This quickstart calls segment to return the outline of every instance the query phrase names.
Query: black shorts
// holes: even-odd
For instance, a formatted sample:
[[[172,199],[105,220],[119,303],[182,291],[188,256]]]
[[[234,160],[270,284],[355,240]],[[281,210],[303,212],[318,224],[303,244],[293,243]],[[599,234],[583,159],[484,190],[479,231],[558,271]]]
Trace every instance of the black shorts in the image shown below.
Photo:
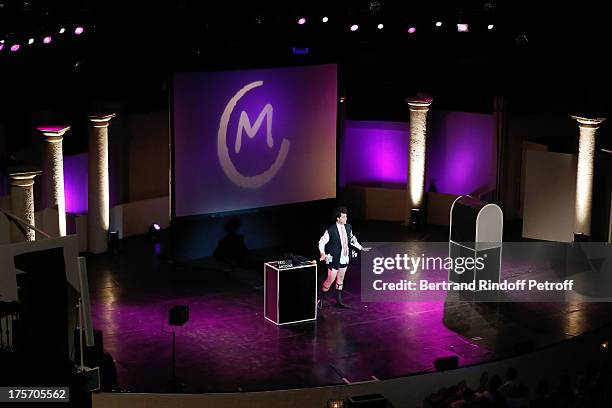
[[[348,264],[340,264],[339,261],[332,261],[331,263],[327,264],[328,268],[339,270],[340,269],[348,267]]]

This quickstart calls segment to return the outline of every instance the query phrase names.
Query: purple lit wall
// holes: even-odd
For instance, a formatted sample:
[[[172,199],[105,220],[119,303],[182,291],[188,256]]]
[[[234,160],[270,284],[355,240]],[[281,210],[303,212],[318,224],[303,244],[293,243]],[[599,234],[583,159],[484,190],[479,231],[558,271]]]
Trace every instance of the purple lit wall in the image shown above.
[[[88,158],[87,153],[80,154],[64,157],[64,183],[66,202],[66,212],[81,214],[86,213],[88,208],[88,191],[87,187],[88,183]]]
[[[438,192],[452,194],[469,194],[487,191],[495,187],[496,169],[496,146],[493,115],[487,114],[431,110],[429,114],[428,127],[426,177],[426,188],[429,189],[431,180],[435,179]],[[341,167],[340,182],[341,186],[354,185],[365,185],[404,188],[407,177],[407,161],[409,141],[409,123],[384,122],[346,121],[344,138],[341,148]]]
[[[407,177],[409,133],[409,124],[397,122],[384,122],[352,121],[345,121],[345,135],[341,150],[340,186],[352,185],[356,184],[361,185],[378,186],[405,185]]]

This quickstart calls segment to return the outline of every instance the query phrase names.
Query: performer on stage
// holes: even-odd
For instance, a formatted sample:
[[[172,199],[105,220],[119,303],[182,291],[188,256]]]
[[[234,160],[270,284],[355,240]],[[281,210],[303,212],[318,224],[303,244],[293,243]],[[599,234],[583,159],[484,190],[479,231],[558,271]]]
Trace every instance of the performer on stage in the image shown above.
[[[349,262],[351,250],[351,245],[362,251],[369,251],[371,248],[362,247],[352,233],[352,228],[350,224],[347,224],[347,207],[338,207],[335,212],[336,222],[327,229],[319,241],[320,261],[327,260],[328,268],[328,275],[322,286],[318,302],[318,307],[322,309],[324,295],[329,291],[334,281],[336,281],[336,302],[338,307],[343,308],[349,308],[349,306],[342,302],[342,298],[343,282]]]

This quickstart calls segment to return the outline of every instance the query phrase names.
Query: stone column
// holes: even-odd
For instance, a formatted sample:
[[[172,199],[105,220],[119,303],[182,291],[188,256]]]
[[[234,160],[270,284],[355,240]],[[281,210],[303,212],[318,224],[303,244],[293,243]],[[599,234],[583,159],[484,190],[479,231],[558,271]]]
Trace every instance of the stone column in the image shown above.
[[[600,125],[606,118],[589,118],[571,115],[578,122],[580,135],[579,138],[579,144],[576,187],[575,217],[574,222],[574,233],[589,236],[591,235],[592,199],[593,181],[593,177],[596,136],[596,132]]]
[[[108,247],[109,219],[109,186],[108,163],[108,123],[116,114],[88,115],[90,126],[88,132],[88,218],[87,226],[88,244],[88,251],[94,253],[102,253],[107,251]]]
[[[47,207],[56,207],[58,212],[58,228],[59,236],[66,236],[66,217],[65,204],[64,181],[63,154],[62,142],[63,136],[70,128],[70,126],[46,126],[37,128],[43,136],[45,142],[43,148],[43,160],[42,164],[43,168],[42,178],[43,186],[44,201]]]
[[[429,107],[433,100],[432,98],[414,97],[416,98],[408,98],[404,101],[408,104],[410,112],[410,137],[409,162],[405,219],[406,224],[411,223],[411,209],[417,209],[422,210],[424,200],[425,188],[425,171],[426,149],[426,129],[427,115]]]
[[[32,171],[28,172],[15,172],[9,174],[10,195],[11,205],[11,212],[31,226],[35,226],[34,207],[34,193],[33,188],[34,182],[34,178],[42,172],[39,171]],[[33,242],[36,238],[35,230],[25,227],[26,237],[24,238],[23,233],[11,222],[11,242],[20,242],[25,240]]]

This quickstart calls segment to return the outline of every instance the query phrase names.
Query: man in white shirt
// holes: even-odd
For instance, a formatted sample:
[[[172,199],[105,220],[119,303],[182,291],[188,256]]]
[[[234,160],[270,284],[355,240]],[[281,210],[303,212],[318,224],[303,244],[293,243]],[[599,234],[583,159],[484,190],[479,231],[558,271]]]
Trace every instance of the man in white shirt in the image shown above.
[[[335,211],[336,222],[327,229],[319,241],[320,261],[327,260],[328,272],[327,278],[323,283],[317,307],[322,308],[324,295],[329,291],[334,281],[336,281],[336,302],[338,307],[343,308],[350,307],[342,302],[342,298],[343,282],[350,259],[351,245],[360,250],[365,251],[371,250],[361,246],[353,234],[351,225],[347,223],[347,211],[346,207],[340,207]]]

